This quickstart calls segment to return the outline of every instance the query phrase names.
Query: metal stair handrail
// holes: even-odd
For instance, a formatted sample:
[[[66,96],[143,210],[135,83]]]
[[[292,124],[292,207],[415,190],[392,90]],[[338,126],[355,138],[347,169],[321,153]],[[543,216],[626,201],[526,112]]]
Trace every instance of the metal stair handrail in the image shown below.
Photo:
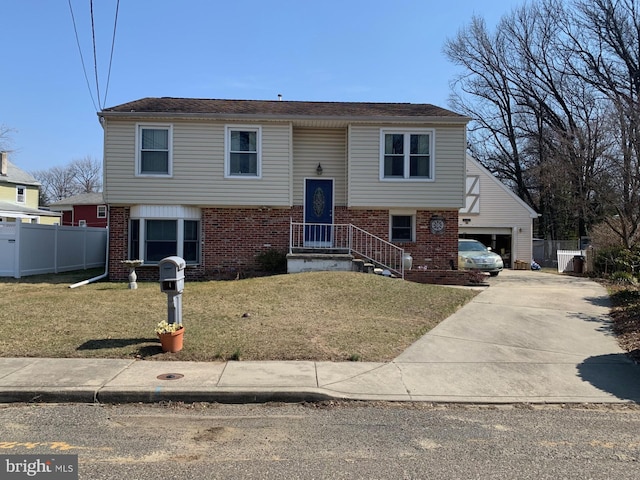
[[[396,245],[368,232],[363,229],[352,224],[335,224],[301,223],[291,221],[290,229],[290,253],[295,249],[309,250],[314,251],[328,249],[346,250],[350,254],[354,254],[404,278],[404,249]]]

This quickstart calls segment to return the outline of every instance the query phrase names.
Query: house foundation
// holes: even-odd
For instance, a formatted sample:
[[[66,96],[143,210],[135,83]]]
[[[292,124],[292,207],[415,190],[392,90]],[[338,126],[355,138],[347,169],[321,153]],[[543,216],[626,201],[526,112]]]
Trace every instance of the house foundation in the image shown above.
[[[242,278],[256,273],[260,267],[257,256],[271,249],[285,253],[289,252],[290,223],[303,221],[303,209],[301,205],[288,208],[255,207],[229,208],[201,207],[200,232],[200,262],[196,265],[186,265],[186,280],[200,280]],[[457,269],[458,214],[456,210],[427,211],[419,209],[415,215],[415,235],[412,242],[395,243],[413,256],[413,270],[421,269],[445,271]],[[129,239],[130,207],[111,206],[109,210],[109,280],[114,281],[126,281],[130,270],[122,261],[135,259],[129,256]],[[345,207],[335,207],[333,221],[337,224],[352,224],[382,239],[388,239],[390,235],[390,211],[383,209],[352,209]],[[157,281],[159,277],[157,265],[143,265],[135,269],[140,281]],[[445,226],[443,230],[435,233],[431,229],[431,220],[435,217],[442,220]],[[326,268],[340,270],[343,262],[332,258]],[[294,261],[297,271],[304,271],[304,261],[297,257]],[[352,270],[351,258],[347,261],[345,257],[345,270]]]

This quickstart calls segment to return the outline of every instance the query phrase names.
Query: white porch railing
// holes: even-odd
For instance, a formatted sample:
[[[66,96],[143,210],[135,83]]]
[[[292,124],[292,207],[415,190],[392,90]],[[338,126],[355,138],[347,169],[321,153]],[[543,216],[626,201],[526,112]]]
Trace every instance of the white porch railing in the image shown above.
[[[404,278],[404,249],[382,239],[352,224],[330,224],[300,223],[290,222],[290,253],[307,252],[316,252],[322,250],[349,253],[367,260]]]

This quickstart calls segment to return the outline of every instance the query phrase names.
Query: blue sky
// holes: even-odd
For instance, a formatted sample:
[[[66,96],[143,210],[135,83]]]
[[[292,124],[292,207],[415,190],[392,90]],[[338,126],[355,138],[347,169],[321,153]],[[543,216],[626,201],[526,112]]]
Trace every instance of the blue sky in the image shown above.
[[[116,5],[117,0],[93,0],[100,103],[96,91],[89,0],[70,0],[90,87],[90,94],[80,58],[68,0],[3,0],[0,9],[2,24],[2,63],[0,73],[0,124],[13,129],[10,160],[26,171],[45,169],[88,156],[102,160],[102,133],[95,110],[150,96],[276,100],[279,93],[286,100],[317,101],[359,101],[429,103],[447,108],[450,82],[458,70],[441,54],[445,40],[454,36],[476,14],[484,17],[490,27],[521,2],[514,0],[452,0],[448,2],[425,0],[325,0],[314,2],[302,0],[120,0],[108,93],[106,87]]]

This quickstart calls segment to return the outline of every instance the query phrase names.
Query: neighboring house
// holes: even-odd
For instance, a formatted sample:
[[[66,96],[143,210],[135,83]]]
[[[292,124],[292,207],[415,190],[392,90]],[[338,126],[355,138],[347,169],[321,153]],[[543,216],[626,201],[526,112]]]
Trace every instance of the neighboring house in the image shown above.
[[[61,215],[55,212],[39,209],[39,188],[40,184],[33,176],[17,167],[9,161],[7,152],[0,152],[0,222],[14,222],[19,221],[23,222],[49,224],[59,224]]]
[[[62,225],[68,226],[107,227],[107,206],[104,201],[102,192],[96,193],[86,193],[75,195],[59,201],[50,204],[49,207],[52,211],[62,212]]]
[[[158,267],[147,268],[168,255],[179,255],[187,261],[186,278],[213,278],[221,274],[255,268],[257,255],[270,249],[289,251],[291,222],[354,225],[402,247],[412,255],[414,268],[423,265],[430,269],[448,269],[457,266],[458,213],[465,203],[465,163],[467,117],[429,104],[316,102],[145,98],[98,112],[104,131],[104,200],[109,206],[110,247],[109,275],[112,280],[126,280],[129,270],[120,262],[127,259],[143,259],[146,265],[136,270],[140,278],[158,279]]]
[[[477,239],[503,257],[506,268],[513,267],[515,261],[531,263],[532,251],[533,219],[539,217],[536,212],[471,156],[467,155],[466,182],[466,206],[460,210],[458,228],[461,237]]]

